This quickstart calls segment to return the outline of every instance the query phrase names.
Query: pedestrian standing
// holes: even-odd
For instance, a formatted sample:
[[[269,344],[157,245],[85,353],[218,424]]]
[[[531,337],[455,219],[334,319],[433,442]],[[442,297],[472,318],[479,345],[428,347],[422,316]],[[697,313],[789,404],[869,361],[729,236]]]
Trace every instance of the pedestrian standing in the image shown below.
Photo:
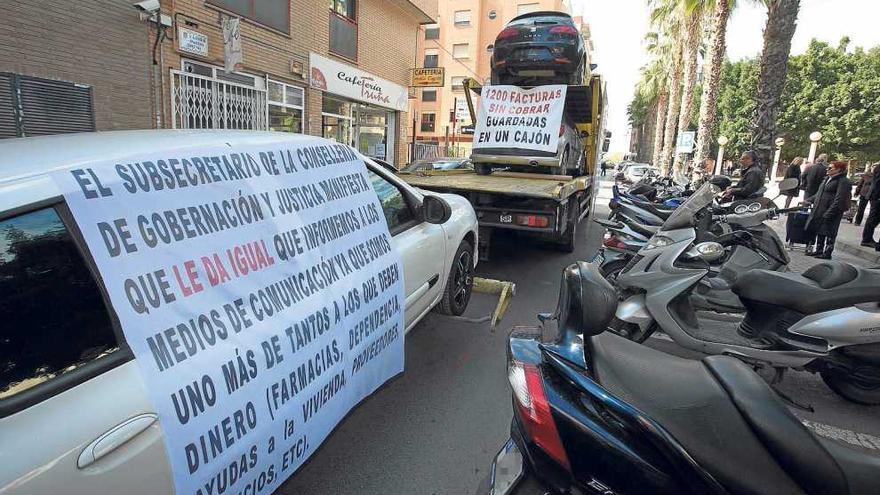
[[[866,170],[862,175],[856,187],[855,194],[858,199],[858,209],[853,222],[856,225],[861,225],[867,206],[870,201],[870,197],[873,186],[873,180],[879,164],[874,164],[873,167],[870,165],[866,166]]]
[[[861,246],[870,247],[878,247],[873,238],[874,232],[878,224],[880,224],[880,182],[880,173],[875,173],[872,182],[871,191],[868,196],[870,206],[870,210],[866,219],[862,235]],[[880,172],[880,169],[875,167],[875,171]]]
[[[784,179],[789,179],[793,178],[798,180],[798,187],[780,193],[786,196],[785,204],[784,208],[789,208],[792,200],[800,195],[800,178],[802,173],[801,166],[803,164],[804,158],[800,157],[795,157],[786,169],[784,176]]]
[[[814,205],[807,222],[807,230],[816,236],[815,249],[806,254],[821,259],[830,259],[835,245],[836,238],[843,215],[850,207],[852,190],[852,183],[846,176],[848,162],[836,161],[827,170],[827,176],[820,184],[816,194],[807,200]]]
[[[815,196],[820,186],[827,174],[828,167],[826,154],[821,154],[813,164],[808,166],[802,174],[801,181],[805,194],[805,198],[809,198]]]
[[[601,171],[601,176],[604,177],[605,177],[606,174],[607,164],[605,161],[602,161],[600,165]]]

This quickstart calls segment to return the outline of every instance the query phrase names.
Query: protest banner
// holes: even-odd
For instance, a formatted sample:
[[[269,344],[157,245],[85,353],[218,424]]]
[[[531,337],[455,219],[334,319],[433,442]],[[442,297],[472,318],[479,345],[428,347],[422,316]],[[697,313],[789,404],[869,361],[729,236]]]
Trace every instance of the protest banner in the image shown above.
[[[562,121],[567,89],[566,85],[550,85],[527,89],[506,85],[487,86],[482,89],[473,145],[473,149],[492,148],[512,148],[556,153],[559,139],[559,129]]]
[[[364,161],[352,148],[320,139],[299,136],[262,145],[185,148],[158,151],[111,162],[81,164],[52,173],[92,254],[159,417],[177,495],[270,494],[308,458],[353,406],[403,369],[404,320],[403,271]]]

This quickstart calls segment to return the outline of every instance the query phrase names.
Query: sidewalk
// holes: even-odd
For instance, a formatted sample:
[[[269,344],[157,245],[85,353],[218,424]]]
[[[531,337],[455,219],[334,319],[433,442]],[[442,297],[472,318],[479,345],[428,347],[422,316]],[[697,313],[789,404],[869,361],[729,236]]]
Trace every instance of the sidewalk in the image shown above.
[[[836,244],[836,252],[846,253],[861,260],[870,266],[876,265],[880,265],[880,253],[874,249],[860,246],[862,231],[862,226],[855,225],[844,219],[841,223]],[[785,217],[773,222],[775,227],[783,239],[785,238]],[[772,198],[778,195],[777,183],[769,184],[766,196]],[[784,204],[785,196],[777,198],[776,202],[781,208]],[[880,227],[875,235],[880,234]]]

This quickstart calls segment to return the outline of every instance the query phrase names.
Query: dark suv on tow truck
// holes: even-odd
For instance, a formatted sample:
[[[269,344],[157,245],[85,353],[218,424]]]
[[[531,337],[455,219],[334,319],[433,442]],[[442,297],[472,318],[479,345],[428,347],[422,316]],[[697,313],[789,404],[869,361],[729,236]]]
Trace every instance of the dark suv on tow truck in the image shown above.
[[[496,38],[491,63],[491,84],[529,86],[551,84],[580,85],[584,84],[588,71],[585,43],[571,16],[560,12],[536,12],[518,16],[509,22]]]

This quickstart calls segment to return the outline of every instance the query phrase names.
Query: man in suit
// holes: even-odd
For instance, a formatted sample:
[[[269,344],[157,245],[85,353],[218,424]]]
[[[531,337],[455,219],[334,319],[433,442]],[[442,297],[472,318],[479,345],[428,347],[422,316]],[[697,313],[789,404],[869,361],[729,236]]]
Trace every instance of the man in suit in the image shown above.
[[[827,154],[820,154],[814,163],[807,168],[802,174],[801,180],[801,184],[805,192],[805,198],[809,198],[815,196],[818,191],[819,187],[827,175],[828,164],[827,166]]]

